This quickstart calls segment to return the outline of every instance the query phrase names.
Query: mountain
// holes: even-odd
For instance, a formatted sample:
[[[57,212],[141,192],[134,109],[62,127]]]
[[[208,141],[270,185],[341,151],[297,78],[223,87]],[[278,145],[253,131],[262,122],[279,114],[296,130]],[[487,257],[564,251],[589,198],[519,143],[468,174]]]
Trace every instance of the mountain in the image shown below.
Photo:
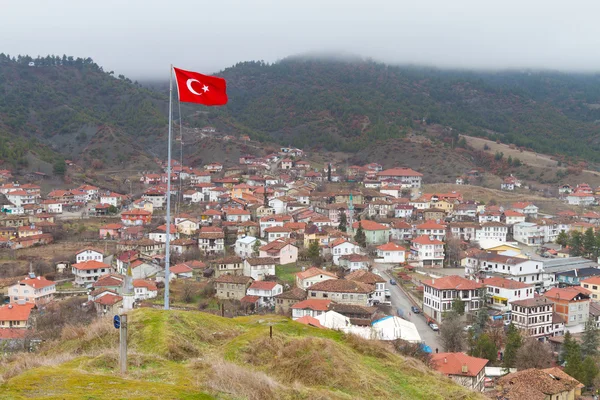
[[[3,382],[0,386],[0,399],[23,399],[44,396],[63,399],[246,399],[254,400],[297,399],[484,399],[480,393],[472,392],[431,370],[415,359],[403,357],[379,342],[361,339],[332,330],[310,327],[281,316],[267,315],[236,318],[224,318],[197,311],[165,311],[141,307],[128,314],[129,345],[128,352],[129,368],[126,376],[119,375],[118,358],[118,330],[114,329],[111,318],[100,318],[88,326],[67,326],[57,340],[45,343],[37,353],[22,353],[7,359],[0,368]],[[270,326],[274,336],[269,337]]]

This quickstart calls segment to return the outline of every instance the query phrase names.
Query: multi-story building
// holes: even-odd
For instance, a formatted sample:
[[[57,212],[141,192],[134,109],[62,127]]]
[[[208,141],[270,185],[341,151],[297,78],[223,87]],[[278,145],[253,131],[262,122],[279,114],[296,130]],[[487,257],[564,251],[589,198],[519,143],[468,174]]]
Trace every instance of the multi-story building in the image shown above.
[[[199,248],[203,253],[208,254],[220,254],[224,253],[224,243],[225,235],[222,229],[218,227],[202,227],[199,233],[198,244]]]
[[[215,296],[220,299],[227,300],[225,299],[241,300],[246,294],[247,289],[253,281],[251,277],[225,274],[218,277],[214,280],[215,290]]]
[[[485,388],[484,382],[485,376],[485,366],[489,363],[487,359],[472,357],[464,353],[456,352],[454,353],[443,353],[433,354],[431,359],[433,368],[437,371],[447,376],[457,383],[471,390],[479,392],[483,392]]]
[[[600,276],[594,276],[580,281],[580,286],[589,291],[590,293],[590,297],[595,301],[600,298]]]
[[[215,277],[220,277],[220,276],[229,274],[230,275],[239,276],[243,275],[243,270],[244,266],[242,258],[235,256],[231,257],[226,257],[215,260],[212,264],[214,268]]]
[[[252,277],[255,280],[264,280],[268,276],[275,276],[275,270],[276,260],[271,257],[257,257],[253,258],[246,258],[243,263],[244,275]]]
[[[258,305],[262,307],[271,307],[275,306],[275,301],[274,297],[282,293],[283,289],[282,285],[276,282],[272,281],[254,281],[248,288],[246,294],[248,296],[254,296],[259,297]]]
[[[582,287],[576,286],[562,288],[552,288],[543,295],[547,300],[553,303],[555,312],[565,320],[565,330],[569,331],[573,333],[582,332],[589,317],[590,300],[590,292]]]
[[[491,277],[481,281],[485,285],[488,296],[488,301],[490,308],[503,312],[506,312],[510,310],[510,303],[517,300],[523,300],[535,297],[534,296],[534,286],[502,277]]]
[[[446,225],[437,222],[433,220],[428,220],[421,224],[415,226],[416,236],[423,236],[423,235],[431,237],[436,240],[441,241],[445,240],[446,232]]]
[[[419,188],[421,187],[422,179],[423,175],[409,168],[394,168],[382,171],[377,173],[377,177],[379,181],[386,181],[389,183],[398,183],[406,187]]]
[[[485,222],[481,224],[480,228],[476,230],[476,241],[489,240],[495,240],[501,242],[506,242],[507,238],[508,230],[507,226],[500,222]]]
[[[491,252],[487,253],[479,254],[476,259],[471,259],[472,263],[468,263],[465,267],[465,275],[471,276],[478,272],[477,275],[486,277],[499,276],[520,282],[532,284],[540,289],[544,284],[543,262],[538,260],[500,255]]]
[[[422,282],[424,287],[423,302],[423,311],[428,317],[441,322],[443,318],[443,313],[452,310],[454,301],[463,301],[465,312],[470,312],[479,310],[482,305],[482,294],[483,284],[456,275],[452,275],[441,278],[426,280]]]
[[[352,281],[344,279],[333,279],[317,283],[308,288],[307,299],[325,299],[334,301],[340,303],[352,304],[365,306],[369,305],[369,300],[374,290],[374,289],[371,285],[360,282]]]
[[[55,282],[47,280],[46,278],[38,276],[33,278],[29,277],[19,281],[8,289],[8,294],[11,303],[23,302],[36,304],[38,306],[43,305],[53,300],[56,289]]]
[[[411,253],[414,259],[418,262],[420,267],[442,268],[445,256],[444,247],[444,242],[424,235],[413,239],[411,243]]]
[[[295,281],[297,287],[305,290],[309,288],[313,285],[320,282],[333,279],[338,279],[337,275],[331,272],[320,269],[316,267],[312,267],[304,271],[299,272],[295,274]]]
[[[100,276],[108,274],[113,272],[111,266],[99,261],[91,260],[77,263],[72,265],[72,272],[75,277],[75,284],[82,286],[90,285],[94,282],[97,281]]]
[[[448,229],[452,237],[459,238],[466,241],[476,240],[477,231],[480,229],[480,224],[473,222],[452,222],[448,225]]]
[[[510,302],[511,314],[511,320],[514,326],[524,331],[529,336],[544,340],[553,335],[553,320],[554,304],[545,297],[537,295],[531,298],[520,300]]]

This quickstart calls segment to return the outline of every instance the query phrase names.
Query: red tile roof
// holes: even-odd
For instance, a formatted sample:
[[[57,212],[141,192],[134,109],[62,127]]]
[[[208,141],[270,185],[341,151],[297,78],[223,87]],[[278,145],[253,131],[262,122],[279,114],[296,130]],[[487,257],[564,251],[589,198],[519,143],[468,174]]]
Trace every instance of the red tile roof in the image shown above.
[[[38,289],[55,285],[55,282],[47,279],[43,277],[39,277],[33,278],[27,278],[18,282],[19,283],[28,285],[36,289]]]
[[[102,305],[112,305],[116,304],[121,301],[122,301],[123,298],[121,296],[115,295],[111,293],[108,293],[94,300],[95,303]]]
[[[35,305],[31,303],[21,304],[12,303],[14,304],[5,305],[0,307],[0,321],[28,321],[31,311],[34,306]]]
[[[572,286],[574,287],[558,288],[553,288],[545,292],[544,296],[550,301],[555,300],[568,300],[570,301],[576,298],[578,295],[583,294],[587,296],[592,292],[579,286]]]
[[[331,300],[321,299],[308,299],[297,303],[290,308],[295,309],[310,309],[316,311],[328,311],[329,304],[331,303]]]
[[[488,360],[469,356],[466,354],[458,352],[454,353],[441,353],[432,355],[432,364],[437,371],[447,375],[452,375],[469,376],[473,377],[478,375],[488,362]],[[463,367],[466,367],[466,372],[463,372]]]
[[[317,319],[308,315],[306,315],[302,317],[295,320],[295,322],[301,323],[307,325],[312,326],[323,329],[325,328]]]
[[[328,271],[315,267],[311,267],[304,271],[299,272],[295,274],[298,279],[302,280],[315,276],[319,275],[323,275],[331,277],[337,279],[337,275]]]
[[[178,264],[172,267],[170,267],[170,272],[176,274],[178,274],[189,273],[193,271],[192,268],[191,268],[185,264],[181,263],[182,264]]]
[[[425,245],[442,245],[445,244],[441,241],[436,239],[432,239],[427,235],[422,235],[412,239],[412,243],[415,243]]]
[[[277,284],[277,282],[269,281],[255,281],[250,285],[249,289],[264,290],[273,290]]]
[[[88,260],[90,261],[86,261],[78,263],[72,265],[74,269],[80,270],[84,270],[103,269],[109,269],[110,267],[108,264],[101,262],[93,260]]]
[[[391,229],[386,226],[373,221],[367,220],[361,220],[363,221],[358,221],[353,223],[353,225],[352,225],[354,229],[358,229],[359,225],[361,226],[363,230],[371,231],[382,230],[387,230]]]
[[[377,247],[378,250],[387,251],[406,251],[406,248],[395,243],[391,242],[384,244]]]
[[[441,290],[446,290],[450,289],[459,290],[470,290],[482,288],[484,285],[473,280],[470,280],[456,275],[452,275],[439,278],[422,281],[423,285],[429,286]]]

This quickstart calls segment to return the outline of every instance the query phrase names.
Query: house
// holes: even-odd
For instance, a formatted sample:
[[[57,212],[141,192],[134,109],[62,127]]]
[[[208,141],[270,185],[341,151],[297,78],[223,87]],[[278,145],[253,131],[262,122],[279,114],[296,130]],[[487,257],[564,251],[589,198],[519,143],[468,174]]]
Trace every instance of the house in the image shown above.
[[[338,279],[337,275],[331,272],[316,267],[312,267],[304,271],[299,272],[295,274],[295,278],[296,286],[301,289],[306,289],[310,288],[313,284],[333,279]]]
[[[182,279],[191,278],[193,277],[193,269],[187,265],[182,263],[173,266],[169,268],[170,275],[169,280],[178,278]]]
[[[250,257],[254,255],[259,255],[255,251],[255,247],[264,245],[264,242],[252,236],[244,236],[237,239],[235,243],[235,249],[234,251],[236,255],[243,258]]]
[[[354,222],[352,226],[355,232],[361,227],[366,237],[366,245],[376,245],[383,244],[388,242],[390,237],[390,229],[389,227],[373,221],[367,220],[360,221]]]
[[[504,216],[504,222],[508,225],[513,225],[518,223],[525,222],[526,216],[522,213],[517,211],[511,210],[505,210],[503,214]]]
[[[333,262],[335,265],[339,265],[339,259],[342,255],[355,254],[360,254],[361,250],[359,245],[353,242],[343,238],[340,238],[330,243],[330,250],[333,257]]]
[[[371,286],[373,290],[372,294],[369,300],[371,304],[376,304],[373,302],[380,302],[385,301],[385,286],[386,280],[380,276],[366,270],[357,270],[346,275],[344,279],[357,282],[360,282]]]
[[[46,304],[54,299],[54,294],[56,291],[56,283],[39,276],[37,277],[29,277],[25,279],[17,281],[18,282],[8,288],[8,294],[11,303],[23,302],[28,303],[32,303],[38,306]]]
[[[597,301],[600,297],[600,276],[594,276],[580,281],[580,286],[582,287],[590,292],[590,296],[593,301]]]
[[[396,240],[409,241],[413,236],[413,229],[411,224],[403,220],[396,219],[391,222],[391,239]]]
[[[406,248],[397,244],[392,242],[387,243],[377,247],[377,257],[379,258],[379,262],[390,263],[404,263],[406,260]]]
[[[276,260],[271,257],[256,257],[254,258],[246,258],[243,263],[243,271],[245,276],[249,276],[256,280],[264,280],[268,276],[276,276],[275,270]]]
[[[150,223],[152,219],[152,213],[146,210],[142,209],[138,209],[134,208],[135,209],[121,212],[121,223],[125,226],[146,225]]]
[[[542,369],[531,368],[508,374],[498,379],[494,396],[494,398],[506,400],[543,399],[573,400],[579,398],[582,389],[584,385],[564,372],[564,371],[557,367]]]
[[[535,219],[538,217],[538,212],[539,208],[533,204],[529,202],[516,202],[511,204],[511,210],[516,211],[521,213],[530,218]]]
[[[287,314],[291,312],[291,307],[301,301],[306,300],[307,291],[297,287],[295,287],[290,290],[284,292],[274,297],[275,298],[276,312],[281,313]]]
[[[236,256],[234,257],[226,257],[218,259],[212,262],[214,266],[215,273],[215,277],[219,277],[223,275],[229,275],[240,276],[244,274],[244,266],[242,258]]]
[[[134,279],[133,281],[134,293],[134,297],[136,301],[141,301],[157,297],[158,293],[158,289],[155,283],[151,281],[142,279]]]
[[[360,254],[351,254],[340,256],[339,261],[339,266],[343,268],[346,271],[352,271],[364,269],[364,270],[368,270],[370,265],[370,259],[368,256]]]
[[[152,204],[153,209],[160,209],[164,207],[166,202],[166,190],[162,187],[151,187],[146,190],[142,196],[141,199],[148,202]]]
[[[291,307],[292,311],[292,319],[296,320],[303,317],[308,316],[315,318],[327,312],[332,301],[327,299],[315,299],[309,298],[295,304]]]
[[[573,333],[582,332],[589,317],[590,300],[590,292],[582,287],[576,286],[562,288],[553,288],[544,293],[546,299],[554,304],[554,309],[555,313],[561,316],[565,321],[565,329]]]
[[[414,208],[412,205],[406,204],[396,204],[394,208],[394,217],[397,218],[411,218],[413,214]]]
[[[76,263],[78,263],[86,261],[93,260],[102,262],[104,258],[103,253],[98,250],[91,248],[86,248],[76,253]]]
[[[466,313],[479,310],[482,305],[482,294],[483,284],[455,275],[442,277],[423,281],[424,290],[423,299],[423,312],[429,317],[437,321],[442,322],[444,313],[453,309],[453,304],[456,300],[464,302],[464,309]]]
[[[97,281],[99,277],[113,272],[112,267],[109,265],[99,261],[94,260],[85,261],[76,263],[72,265],[72,273],[76,276],[74,281],[76,285],[84,286],[90,285],[94,282]]]
[[[156,242],[162,243],[166,243],[167,230],[166,225],[161,225],[154,230],[148,234],[148,238]],[[179,234],[177,231],[177,227],[170,223],[170,240],[174,240],[179,238]]]
[[[12,328],[19,329],[25,329],[30,327],[31,310],[36,306],[32,303],[27,303],[21,304],[17,303],[15,304],[11,304],[0,306],[0,329],[8,329]]]
[[[515,187],[515,178],[513,177],[506,177],[508,178],[504,178],[503,182],[501,183],[500,188],[501,190],[510,191],[514,191]]]
[[[574,192],[576,193],[571,193],[567,195],[566,199],[568,204],[571,205],[584,206],[588,206],[593,205],[596,201],[594,195],[590,193],[580,192]]]
[[[199,221],[195,219],[191,218],[185,218],[176,220],[175,224],[177,232],[187,236],[191,236],[195,234],[199,230],[201,226]],[[165,231],[166,233],[166,228]]]
[[[101,292],[94,296],[95,297],[91,300],[94,305],[96,312],[100,315],[105,315],[118,314],[120,308],[122,308],[123,301],[123,297],[112,292],[108,290],[102,290]]]
[[[102,239],[109,239],[113,240],[119,237],[121,233],[121,229],[124,227],[119,223],[111,223],[103,226],[99,228],[99,238]]]
[[[267,228],[262,232],[264,232],[264,236],[267,240],[267,242],[271,242],[277,239],[285,239],[290,237],[292,230],[288,228],[281,226],[275,226]]]
[[[553,336],[553,326],[554,304],[543,296],[533,295],[535,296],[527,299],[511,301],[509,304],[511,311],[511,320],[514,326],[524,331],[527,336],[534,337],[540,340],[545,341],[548,337]]]
[[[216,297],[223,300],[241,300],[246,294],[247,289],[253,281],[252,277],[244,276],[240,276],[225,274],[218,277],[214,280],[215,294]]]
[[[205,170],[212,174],[214,173],[221,172],[223,169],[223,165],[219,163],[216,162],[205,165],[204,168]]]
[[[251,218],[251,212],[247,210],[241,209],[229,208],[226,212],[226,220],[232,222],[245,222],[250,220]]]
[[[465,275],[470,276],[479,274],[480,275],[491,276],[495,275],[500,276],[520,282],[528,283],[540,288],[544,285],[544,273],[543,268],[544,264],[540,260],[524,258],[522,257],[501,255],[493,252],[477,254],[472,261],[468,261],[465,267]]]
[[[371,285],[359,282],[343,279],[332,279],[317,283],[311,286],[308,290],[307,299],[326,299],[341,303],[361,305],[365,306],[369,304],[371,296],[375,290]]]
[[[444,247],[444,242],[435,239],[424,235],[414,238],[411,242],[411,253],[414,259],[418,262],[420,267],[438,268],[442,268],[445,256]]]
[[[487,359],[472,357],[464,353],[458,352],[452,353],[442,353],[432,354],[431,358],[431,362],[433,369],[447,376],[457,383],[471,390],[478,392],[483,392],[485,388],[484,382],[485,378],[485,366],[489,363]]]
[[[206,226],[201,228],[199,233],[198,240],[198,247],[203,253],[208,255],[213,254],[220,254],[224,253],[225,236],[224,232],[221,228],[217,227],[210,227]]]
[[[380,181],[388,181],[400,184],[405,187],[414,188],[421,188],[422,179],[423,175],[409,168],[393,168],[377,172],[377,179]]]
[[[481,280],[481,282],[485,285],[488,296],[488,301],[490,308],[500,311],[504,313],[510,310],[510,303],[517,300],[526,300],[534,297],[534,286],[513,280],[500,277],[492,277]]]
[[[544,235],[543,231],[537,224],[530,222],[521,222],[513,225],[513,236],[514,240],[529,246],[541,246],[544,242]]]
[[[43,200],[42,202],[42,206],[45,212],[53,214],[61,214],[63,211],[63,204],[60,202],[52,200]]]
[[[276,282],[272,281],[254,281],[248,288],[246,294],[248,296],[255,296],[260,297],[258,304],[261,307],[275,307],[275,301],[274,297],[282,293],[283,291],[282,285]]]
[[[293,240],[289,239],[277,239],[259,248],[259,257],[269,257],[274,259],[277,264],[283,265],[296,262],[298,258],[298,247],[293,244]]]
[[[425,235],[437,240],[441,241],[445,240],[446,230],[446,225],[438,223],[434,220],[428,220],[423,223],[416,226],[416,235],[419,236]]]
[[[503,243],[507,241],[508,227],[504,224],[500,222],[483,222],[480,226],[476,231],[476,239],[479,243],[484,240],[495,240]]]

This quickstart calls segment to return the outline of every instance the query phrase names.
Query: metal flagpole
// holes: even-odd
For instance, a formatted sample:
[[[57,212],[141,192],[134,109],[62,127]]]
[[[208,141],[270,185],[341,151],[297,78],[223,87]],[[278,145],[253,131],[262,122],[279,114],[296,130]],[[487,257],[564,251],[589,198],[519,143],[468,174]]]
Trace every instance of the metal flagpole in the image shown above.
[[[165,283],[164,306],[164,310],[169,310],[170,306],[169,301],[169,287],[170,265],[170,216],[171,194],[171,151],[172,129],[172,91],[173,85],[172,83],[173,67],[171,63],[170,68],[169,95],[169,116],[168,139],[168,155],[167,178],[167,190],[166,233],[165,264]]]

